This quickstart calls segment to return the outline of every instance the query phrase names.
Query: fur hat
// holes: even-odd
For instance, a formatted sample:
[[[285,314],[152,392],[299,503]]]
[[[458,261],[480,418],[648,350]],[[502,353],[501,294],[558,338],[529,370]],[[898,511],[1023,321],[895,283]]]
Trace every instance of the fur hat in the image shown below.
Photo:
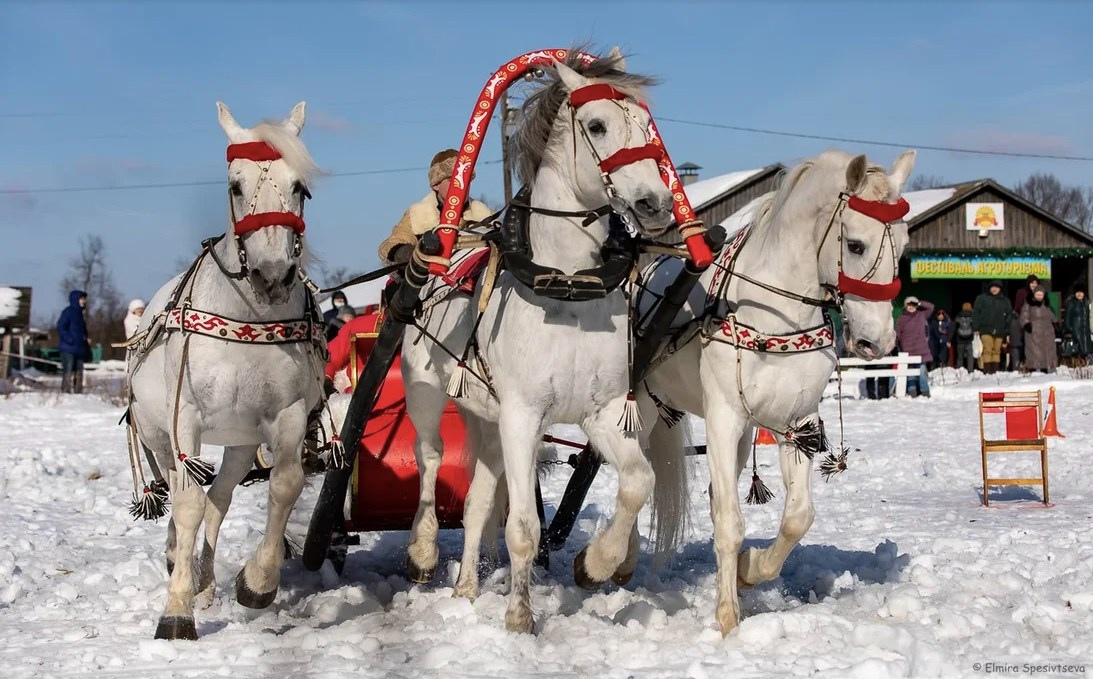
[[[968,302],[964,302],[962,305],[962,311],[972,311],[973,307],[972,303]]]
[[[443,180],[451,177],[454,171],[455,161],[459,151],[452,149],[445,149],[434,156],[430,163],[428,174],[429,187],[434,187]]]
[[[909,296],[905,299],[904,304],[905,306],[910,305],[918,306],[920,304],[920,300],[914,296]]]

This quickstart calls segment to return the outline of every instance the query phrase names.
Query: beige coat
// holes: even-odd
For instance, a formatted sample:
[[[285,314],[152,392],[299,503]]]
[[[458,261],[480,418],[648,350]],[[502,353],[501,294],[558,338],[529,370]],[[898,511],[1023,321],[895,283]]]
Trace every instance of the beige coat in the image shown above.
[[[379,258],[385,263],[391,263],[387,257],[395,247],[404,244],[416,247],[419,236],[436,228],[440,221],[440,214],[435,194],[431,192],[427,196],[410,206],[393,230],[391,235],[379,245]],[[465,209],[460,226],[466,226],[468,221],[481,221],[492,215],[492,211],[484,204],[476,200],[470,199]]]

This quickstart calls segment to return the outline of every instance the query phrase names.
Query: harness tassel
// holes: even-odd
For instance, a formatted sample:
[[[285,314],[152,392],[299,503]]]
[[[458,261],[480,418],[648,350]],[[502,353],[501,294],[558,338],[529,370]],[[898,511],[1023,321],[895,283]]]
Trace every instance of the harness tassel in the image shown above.
[[[811,461],[816,454],[830,450],[821,419],[817,418],[807,420],[797,425],[785,434],[786,440],[794,446],[798,453],[804,454]]]
[[[178,458],[181,463],[186,476],[195,484],[199,486],[203,486],[209,484],[215,476],[214,472],[214,468],[212,464],[198,457],[190,456],[180,452]]]
[[[145,485],[139,497],[135,493],[129,508],[129,513],[135,520],[139,519],[156,521],[166,515],[169,496],[166,483],[154,482],[151,486]]]
[[[631,389],[627,394],[622,414],[618,422],[618,426],[625,432],[636,432],[641,431],[644,427],[634,392]]]
[[[467,395],[467,380],[469,372],[465,360],[460,360],[457,365],[451,376],[446,389],[446,393],[454,399],[465,398]]]
[[[662,420],[671,428],[681,422],[685,415],[684,411],[677,409],[660,399],[650,391],[650,395]]]
[[[335,433],[331,436],[330,443],[330,458],[331,464],[334,469],[342,470],[346,469],[348,465],[345,453],[345,449],[339,434]]]
[[[847,458],[849,451],[849,447],[843,446],[840,453],[837,457],[829,451],[819,466],[820,472],[827,482],[834,475],[841,473],[847,469]]]
[[[753,469],[752,479],[749,491],[746,497],[746,503],[750,505],[756,505],[765,504],[771,500],[774,496],[773,492],[769,489],[759,476],[757,472],[756,457],[756,444],[753,439],[752,457]]]

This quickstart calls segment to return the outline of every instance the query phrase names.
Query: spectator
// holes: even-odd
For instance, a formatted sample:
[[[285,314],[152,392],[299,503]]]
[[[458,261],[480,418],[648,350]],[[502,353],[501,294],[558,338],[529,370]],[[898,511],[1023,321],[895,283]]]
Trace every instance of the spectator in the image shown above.
[[[1019,315],[1027,301],[1028,297],[1039,287],[1040,282],[1037,276],[1031,274],[1027,276],[1025,285],[1016,292],[1014,304],[1014,313]]]
[[[964,367],[970,374],[975,368],[975,359],[972,346],[975,333],[972,318],[972,303],[965,302],[955,318],[953,325],[953,339],[956,350],[956,367]]]
[[[1093,352],[1093,341],[1091,341],[1090,310],[1089,302],[1086,298],[1086,293],[1083,287],[1077,286],[1068,298],[1065,305],[1064,322],[1065,329],[1071,334],[1075,344],[1075,359],[1081,359],[1074,362],[1083,366]]]
[[[995,374],[1000,367],[1002,344],[1010,334],[1010,322],[1014,315],[1009,300],[1002,296],[1002,284],[1000,280],[992,280],[988,286],[988,292],[981,293],[976,299],[973,308],[973,325],[975,333],[980,337],[983,345],[982,361],[986,374]]]
[[[91,353],[84,312],[87,302],[87,294],[79,290],[72,290],[69,295],[70,305],[62,311],[56,327],[59,338],[59,349],[62,361],[62,392],[67,393],[83,393],[83,370],[85,361],[89,360]]]
[[[1028,297],[1019,317],[1021,322],[1025,340],[1025,365],[1028,370],[1038,370],[1045,373],[1054,370],[1057,366],[1057,357],[1055,345],[1055,324],[1057,320],[1055,313],[1047,302],[1044,289],[1041,287],[1034,290],[1032,295]]]
[[[333,341],[343,326],[357,316],[354,308],[347,304],[339,307],[337,315],[327,326],[326,336],[328,343]]]
[[[130,338],[136,334],[138,328],[145,309],[145,303],[140,299],[133,299],[128,306],[128,312],[124,320],[124,327],[126,339]]]
[[[953,329],[953,323],[947,312],[943,309],[939,309],[931,317],[929,321],[929,341],[932,358],[932,368],[944,367],[949,365],[949,350]]]
[[[337,318],[338,309],[348,303],[346,296],[343,291],[336,291],[331,298],[332,305],[330,309],[324,312],[323,317],[323,321],[325,325],[328,325]]]
[[[928,328],[929,318],[934,310],[934,305],[927,301],[921,301],[916,297],[910,296],[905,299],[903,312],[896,322],[896,339],[899,350],[920,358],[919,378],[908,380],[908,395],[929,397],[929,386],[927,374],[928,366],[933,359],[929,345]]]

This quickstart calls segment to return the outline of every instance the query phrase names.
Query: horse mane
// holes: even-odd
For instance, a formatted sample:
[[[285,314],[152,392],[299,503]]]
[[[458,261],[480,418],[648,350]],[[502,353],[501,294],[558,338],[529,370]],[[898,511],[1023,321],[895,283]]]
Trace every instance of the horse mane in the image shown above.
[[[826,151],[815,157],[808,159],[789,169],[782,172],[778,180],[778,187],[761,198],[755,209],[753,223],[757,227],[765,227],[782,208],[804,177],[820,166],[828,167],[833,166],[832,171],[839,171],[840,182],[845,174],[846,167],[853,156],[840,151]],[[893,192],[885,167],[870,163],[867,168],[865,186],[856,194],[867,200],[878,201],[889,201]]]
[[[315,177],[322,173],[299,136],[288,130],[280,122],[264,121],[255,126],[252,131],[259,141],[264,141],[281,153],[283,159],[306,186],[311,187]]]
[[[538,89],[527,97],[522,107],[521,123],[511,139],[513,155],[519,181],[525,184],[532,182],[546,154],[560,108],[567,98],[568,91],[555,70],[549,67],[543,69],[546,74],[545,79]],[[657,78],[623,71],[618,66],[623,57],[598,56],[597,61],[587,64],[579,57],[580,53],[591,53],[584,44],[568,50],[564,64],[585,77],[611,86],[638,101],[646,101],[646,88],[657,84]]]

